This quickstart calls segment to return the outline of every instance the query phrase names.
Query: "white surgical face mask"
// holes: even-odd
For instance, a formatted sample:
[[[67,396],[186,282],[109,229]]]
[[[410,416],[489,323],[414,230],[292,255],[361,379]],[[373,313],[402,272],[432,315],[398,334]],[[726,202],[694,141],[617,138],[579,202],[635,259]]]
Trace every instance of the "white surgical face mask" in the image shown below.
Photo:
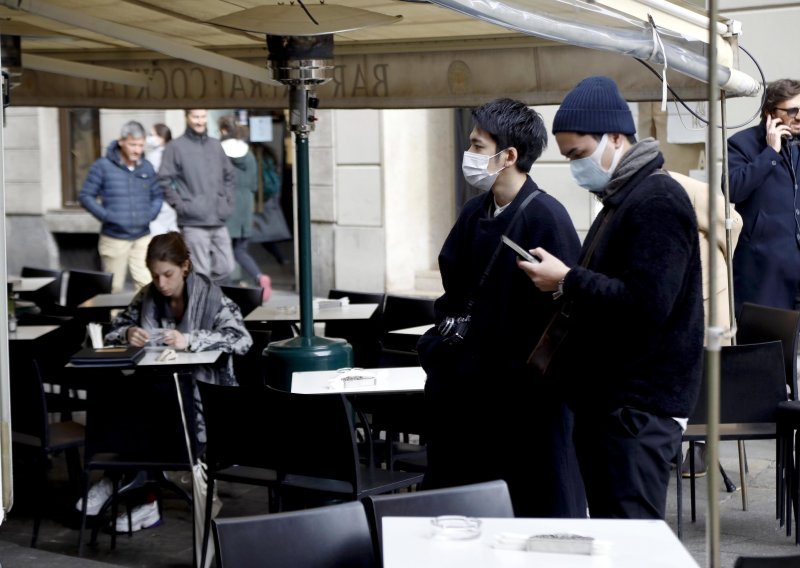
[[[494,184],[498,175],[505,167],[500,168],[498,171],[491,173],[488,171],[489,161],[493,158],[506,150],[502,150],[491,156],[465,151],[462,161],[462,172],[467,183],[483,191],[489,191]]]
[[[622,155],[622,145],[616,150],[610,166],[608,170],[602,167],[601,159],[608,142],[608,135],[604,134],[595,150],[590,156],[583,158],[570,161],[570,168],[572,176],[580,186],[592,192],[601,192],[606,186],[610,180],[612,173],[616,167]]]
[[[151,134],[146,137],[146,145],[152,148],[155,148],[161,145],[161,141],[160,137]]]

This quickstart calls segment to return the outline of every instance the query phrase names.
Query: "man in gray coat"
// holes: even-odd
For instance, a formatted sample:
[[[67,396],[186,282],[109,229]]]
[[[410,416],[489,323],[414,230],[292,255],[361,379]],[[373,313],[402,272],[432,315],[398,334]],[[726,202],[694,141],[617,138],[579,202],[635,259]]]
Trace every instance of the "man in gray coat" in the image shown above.
[[[224,282],[233,270],[234,264],[231,241],[225,222],[232,213],[235,175],[233,168],[218,140],[207,135],[207,109],[187,109],[185,113],[187,126],[185,133],[166,146],[159,172],[159,176],[166,200],[176,210],[179,226],[190,249],[195,270],[208,276],[217,283]]]

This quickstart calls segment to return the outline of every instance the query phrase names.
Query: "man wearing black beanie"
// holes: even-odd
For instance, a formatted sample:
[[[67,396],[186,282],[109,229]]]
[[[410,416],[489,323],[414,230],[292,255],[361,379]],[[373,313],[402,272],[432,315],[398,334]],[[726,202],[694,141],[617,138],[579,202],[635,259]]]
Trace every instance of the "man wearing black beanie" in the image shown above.
[[[592,518],[664,518],[671,465],[677,456],[688,417],[695,404],[700,384],[704,325],[697,221],[684,188],[661,169],[664,161],[655,139],[636,141],[633,117],[615,82],[605,77],[590,77],[580,82],[566,97],[554,118],[553,129],[560,151],[570,162],[570,169],[577,183],[596,195],[604,203],[583,244],[578,266],[570,267],[541,247],[532,251],[542,263],[517,262],[541,291],[554,291],[570,312],[568,332],[548,370],[559,382],[567,386],[575,416],[575,443]]]

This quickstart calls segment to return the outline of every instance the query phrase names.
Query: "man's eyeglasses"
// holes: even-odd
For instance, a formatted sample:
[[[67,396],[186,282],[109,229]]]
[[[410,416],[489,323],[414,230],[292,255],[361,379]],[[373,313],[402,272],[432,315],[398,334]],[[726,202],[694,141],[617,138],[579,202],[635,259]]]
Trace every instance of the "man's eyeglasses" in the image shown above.
[[[800,107],[785,108],[775,107],[775,110],[779,110],[785,112],[788,116],[789,117],[793,119],[797,117],[798,113],[800,113]]]

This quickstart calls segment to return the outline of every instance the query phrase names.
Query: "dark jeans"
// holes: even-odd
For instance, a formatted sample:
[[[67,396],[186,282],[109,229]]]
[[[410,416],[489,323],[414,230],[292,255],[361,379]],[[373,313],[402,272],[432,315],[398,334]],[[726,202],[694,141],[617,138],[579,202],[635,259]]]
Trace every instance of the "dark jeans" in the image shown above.
[[[683,434],[678,423],[673,418],[656,416],[630,407],[624,407],[607,414],[595,413],[590,411],[576,412],[574,433],[576,449],[585,487],[590,516],[598,518],[665,519],[666,499],[672,464],[678,454]]]

